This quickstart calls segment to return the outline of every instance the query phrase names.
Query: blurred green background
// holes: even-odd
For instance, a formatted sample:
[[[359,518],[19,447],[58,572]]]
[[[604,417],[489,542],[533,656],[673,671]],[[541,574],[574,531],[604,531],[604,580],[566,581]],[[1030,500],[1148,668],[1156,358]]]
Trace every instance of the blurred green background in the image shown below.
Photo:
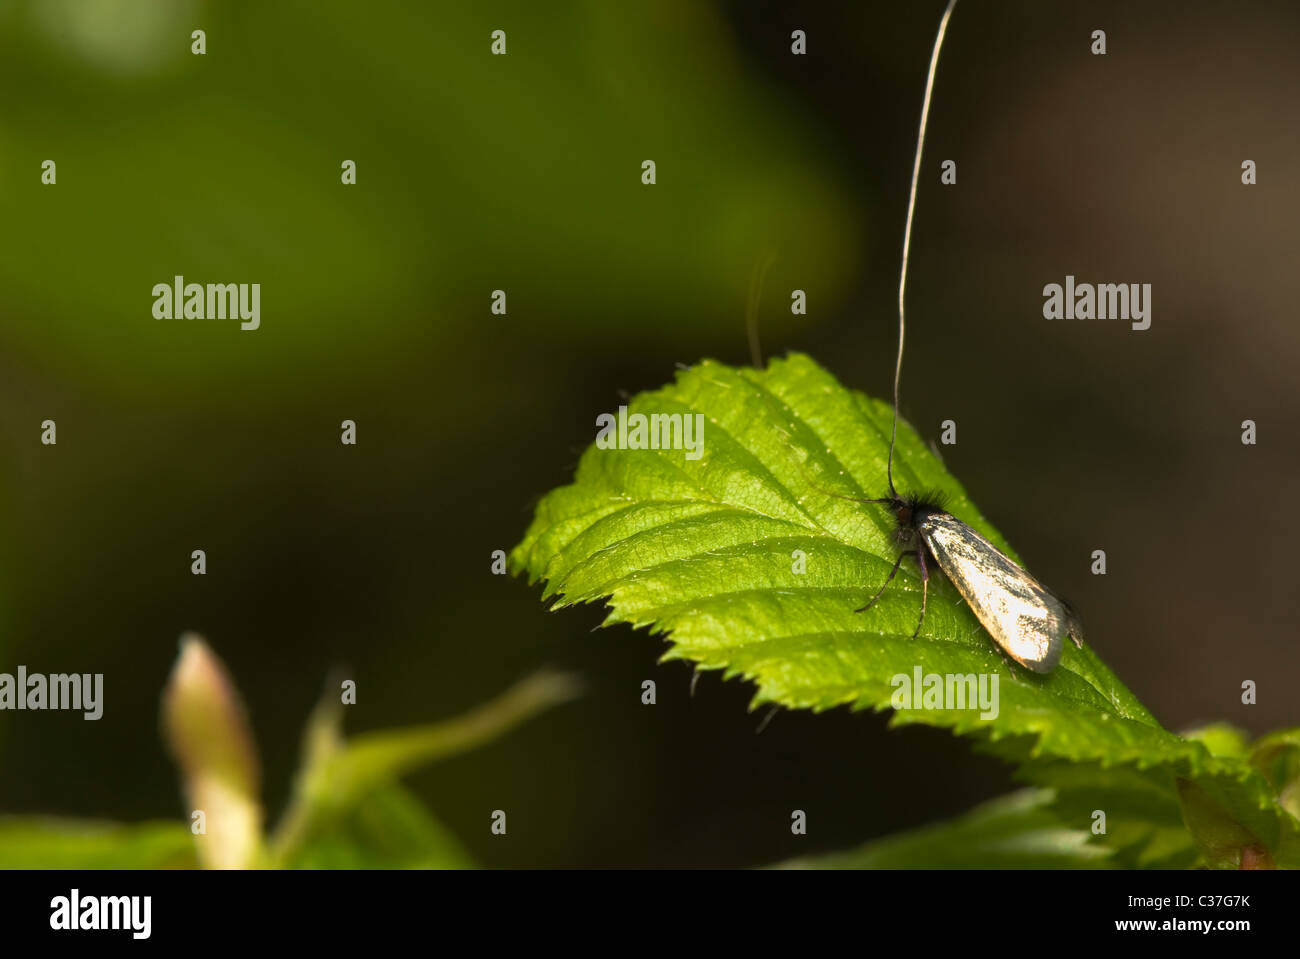
[[[414,776],[412,786],[485,865],[756,864],[846,846],[965,809],[1008,788],[1007,770],[936,729],[889,733],[881,716],[779,714],[759,736],[745,686],[656,664],[663,642],[623,628],[595,632],[599,609],[547,613],[522,581],[490,574],[490,553],[517,543],[539,495],[567,480],[601,413],[704,356],[746,363],[745,294],[755,262],[772,254],[759,316],[765,352],[805,349],[850,385],[887,396],[893,369],[897,259],[925,68],[942,3],[262,3],[0,0],[0,670],[104,672],[105,717],[95,724],[68,713],[0,713],[0,809],[133,820],[183,815],[177,780],[158,736],[158,697],[184,630],[198,630],[228,664],[252,711],[273,819],[287,797],[305,719],[331,666],[346,664],[360,685],[346,728],[373,730],[461,713],[544,663],[583,673],[588,694],[486,748]],[[934,438],[944,418],[959,424],[944,460],[1036,572],[1080,608],[1092,644],[1168,728],[1221,718],[1257,732],[1296,721],[1293,579],[1300,520],[1284,500],[1299,467],[1295,251],[1300,145],[1290,117],[1300,89],[1300,11],[1279,2],[1225,12],[1216,4],[965,3],[958,4],[938,77],[913,243],[903,413]],[[1152,327],[1042,320],[1042,286],[1070,273],[1083,281],[1152,283]],[[153,320],[151,287],[178,273],[195,282],[260,282],[262,325]],[[809,836],[790,836],[790,809],[809,812]],[[509,811],[509,836],[488,834],[494,808]],[[940,160],[957,160],[958,185],[939,185]],[[1258,421],[1260,445],[1242,447],[1239,423]],[[1259,705],[1240,705],[1242,679],[1260,683]],[[1091,30],[1107,30],[1108,56],[1089,55]],[[339,445],[342,419],[358,422],[358,446]],[[1109,575],[1088,574],[1095,548],[1108,550]],[[789,314],[794,288],[808,291],[809,315]],[[508,55],[489,55],[492,30],[507,31]],[[790,55],[791,30],[807,31],[808,55]],[[58,446],[38,442],[45,418],[58,421]],[[1245,158],[1259,163],[1259,185],[1240,185]],[[207,576],[189,574],[194,548],[207,550]],[[643,680],[658,681],[658,706],[640,704]],[[507,291],[508,315],[489,313],[492,290]],[[58,186],[40,185],[44,159],[57,161]],[[207,55],[190,54],[191,30],[206,30]],[[657,162],[657,185],[640,183],[644,159]],[[358,184],[340,184],[340,163],[351,159]]]

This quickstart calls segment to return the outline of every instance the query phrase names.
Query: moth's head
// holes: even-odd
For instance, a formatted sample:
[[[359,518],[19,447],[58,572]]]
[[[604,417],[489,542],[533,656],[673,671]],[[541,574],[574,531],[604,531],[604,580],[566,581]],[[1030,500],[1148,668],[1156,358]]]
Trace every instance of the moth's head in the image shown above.
[[[938,490],[921,494],[912,493],[900,496],[894,496],[890,502],[890,508],[896,519],[900,531],[912,531],[925,516],[944,512],[944,494]]]
[[[911,497],[901,497],[895,496],[890,503],[890,509],[897,521],[900,530],[911,530],[914,526],[914,506]]]

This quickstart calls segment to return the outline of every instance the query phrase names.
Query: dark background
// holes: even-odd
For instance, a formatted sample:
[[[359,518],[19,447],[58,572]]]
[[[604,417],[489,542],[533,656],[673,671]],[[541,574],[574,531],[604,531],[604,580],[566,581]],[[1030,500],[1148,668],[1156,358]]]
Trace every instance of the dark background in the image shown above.
[[[302,724],[331,666],[347,664],[360,683],[350,731],[427,721],[469,709],[544,663],[581,672],[589,692],[493,745],[412,776],[415,789],[486,865],[755,864],[850,844],[957,813],[1012,786],[1007,769],[940,730],[886,731],[884,716],[780,713],[760,735],[747,686],[704,674],[692,698],[686,665],[655,665],[665,643],[623,627],[597,632],[598,608],[548,613],[521,580],[489,575],[490,553],[517,543],[540,494],[567,481],[600,413],[703,357],[746,363],[745,292],[755,261],[773,253],[759,317],[765,353],[806,350],[849,385],[882,396],[891,390],[898,258],[925,67],[943,3],[82,3],[0,3],[0,670],[105,672],[105,718],[94,724],[68,713],[0,713],[0,810],[130,819],[182,816],[177,780],[157,734],[158,697],[183,630],[198,630],[227,662],[251,709],[273,819],[288,794]],[[929,437],[950,417],[959,429],[944,461],[1038,576],[1073,599],[1095,649],[1169,729],[1222,718],[1256,733],[1297,722],[1294,560],[1300,522],[1287,500],[1297,468],[1296,202],[1300,199],[1300,13],[1287,4],[961,2],[954,15],[937,80],[913,240],[903,411]],[[153,320],[151,287],[179,272],[194,282],[261,282],[263,325]],[[1041,289],[1071,273],[1082,281],[1152,283],[1151,330],[1116,321],[1044,321]],[[494,808],[510,812],[509,838],[488,835]],[[809,836],[790,836],[789,809],[809,812]],[[358,421],[359,445],[339,445],[341,419]],[[793,288],[808,291],[809,316],[789,315]],[[207,56],[189,54],[191,29],[207,30]],[[496,28],[508,31],[508,56],[487,54]],[[58,186],[40,185],[41,160],[58,162]],[[338,183],[342,159],[358,162],[357,186]],[[38,442],[44,418],[58,421],[58,446]],[[957,186],[939,185],[941,160],[957,161]],[[642,680],[658,681],[658,706],[640,705]],[[193,548],[207,550],[208,575],[189,574]],[[1107,30],[1108,55],[1091,56],[1091,30]],[[1244,679],[1259,682],[1259,705],[1240,705]],[[1095,548],[1107,550],[1109,575],[1089,575]],[[808,31],[808,55],[789,54],[794,28]],[[641,160],[657,160],[658,184],[640,185]],[[1244,418],[1258,422],[1259,445],[1239,443]],[[1257,161],[1259,185],[1240,184],[1242,160]],[[508,316],[488,312],[496,288],[508,292]]]

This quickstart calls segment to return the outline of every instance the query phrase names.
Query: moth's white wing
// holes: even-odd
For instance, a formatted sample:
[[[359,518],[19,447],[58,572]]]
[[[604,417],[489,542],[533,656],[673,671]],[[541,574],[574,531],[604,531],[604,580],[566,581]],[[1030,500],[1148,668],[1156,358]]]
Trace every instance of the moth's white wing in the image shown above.
[[[994,639],[1012,658],[1029,669],[1043,673],[1049,672],[1060,660],[1064,636],[1072,629],[1072,617],[1062,602],[973,529],[949,514],[930,514],[919,519],[918,528],[925,542],[945,573]]]

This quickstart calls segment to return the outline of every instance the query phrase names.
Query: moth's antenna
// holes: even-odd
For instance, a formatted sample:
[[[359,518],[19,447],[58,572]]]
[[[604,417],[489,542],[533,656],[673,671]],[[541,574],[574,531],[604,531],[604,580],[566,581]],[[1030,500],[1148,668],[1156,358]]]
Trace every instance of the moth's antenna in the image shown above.
[[[746,328],[753,366],[757,369],[761,369],[763,365],[762,354],[758,331],[758,309],[765,275],[775,259],[775,255],[769,251],[763,254],[756,262],[751,275],[746,310]]]
[[[898,348],[894,384],[894,410],[887,473],[891,497],[897,496],[892,479],[892,460],[895,446],[899,409],[899,391],[904,344],[905,326],[904,298],[910,245],[910,239],[924,142],[933,86],[940,52],[950,17],[957,0],[949,0],[939,25],[934,44],[928,73],[919,126],[903,245],[898,298],[899,318]]]

